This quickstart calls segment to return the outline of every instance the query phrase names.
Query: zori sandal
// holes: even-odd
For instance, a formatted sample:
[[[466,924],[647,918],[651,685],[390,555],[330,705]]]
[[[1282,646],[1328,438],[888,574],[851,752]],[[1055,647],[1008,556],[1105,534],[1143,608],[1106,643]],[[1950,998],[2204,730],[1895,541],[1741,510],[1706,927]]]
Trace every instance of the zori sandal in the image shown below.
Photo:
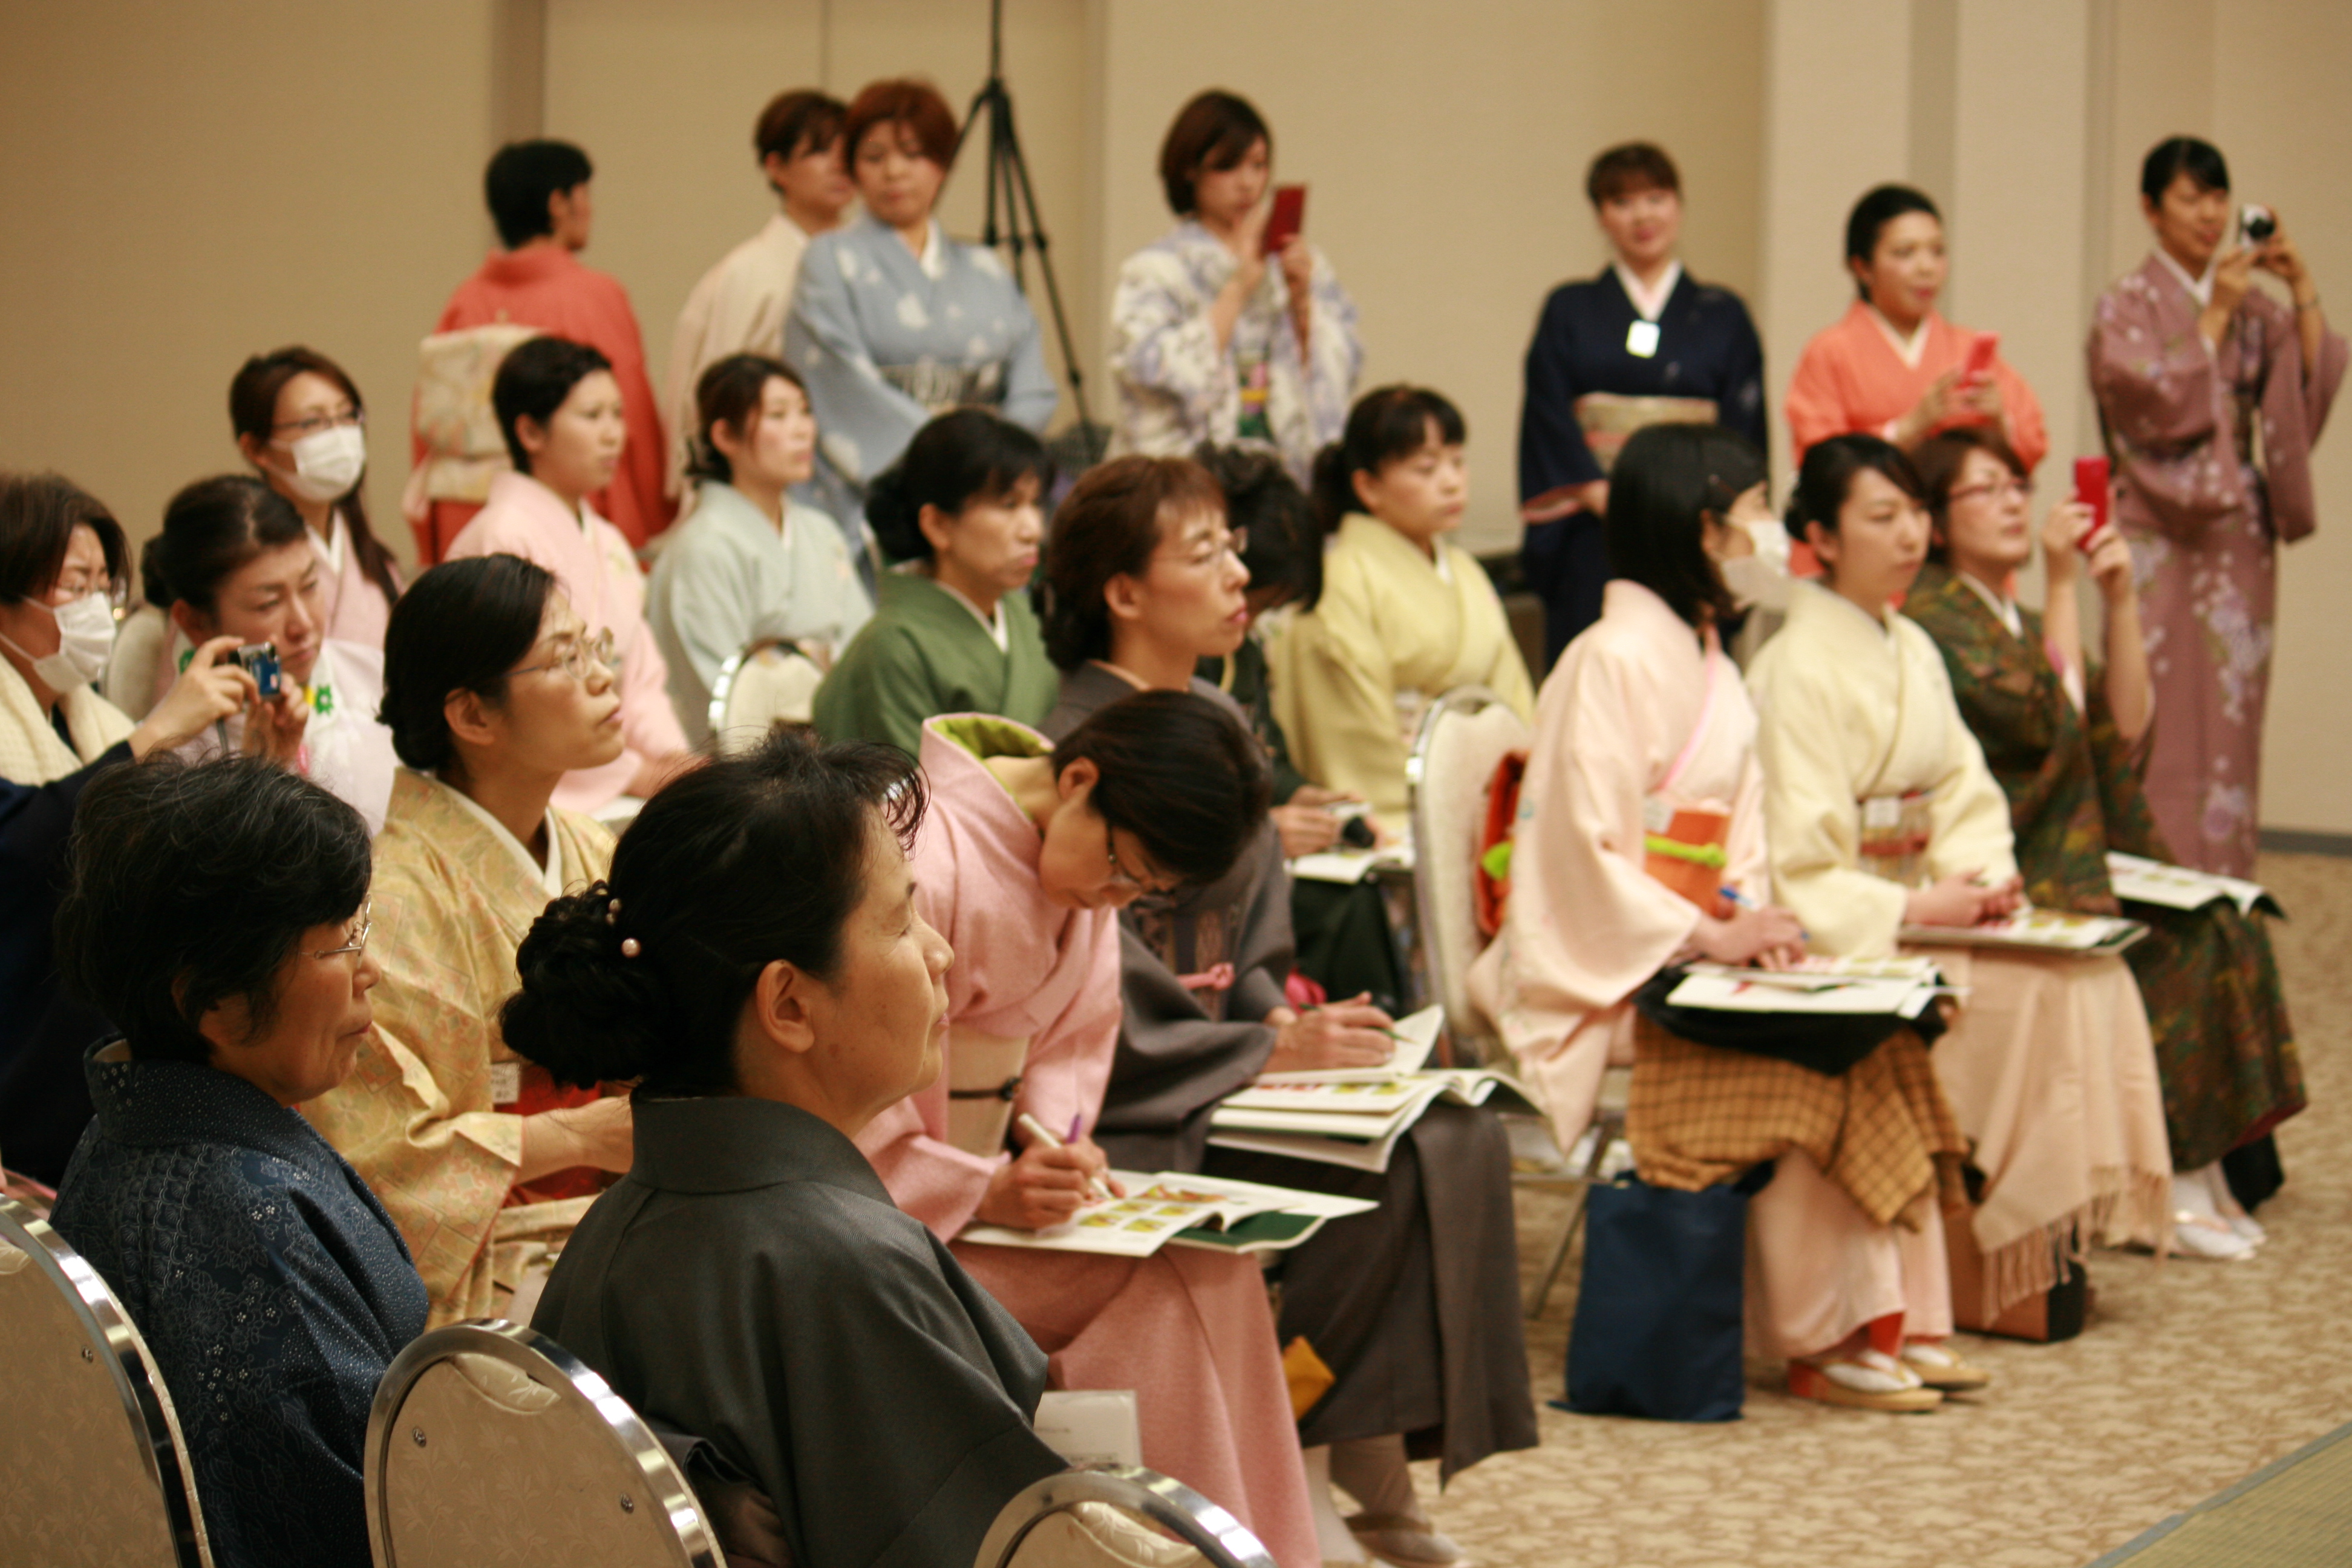
[[[1920,1375],[1882,1351],[1864,1349],[1850,1356],[1832,1356],[1793,1361],[1789,1363],[1789,1388],[1794,1395],[1829,1404],[1896,1413],[1921,1413],[1937,1409],[1944,1400],[1941,1392],[1927,1386]]]

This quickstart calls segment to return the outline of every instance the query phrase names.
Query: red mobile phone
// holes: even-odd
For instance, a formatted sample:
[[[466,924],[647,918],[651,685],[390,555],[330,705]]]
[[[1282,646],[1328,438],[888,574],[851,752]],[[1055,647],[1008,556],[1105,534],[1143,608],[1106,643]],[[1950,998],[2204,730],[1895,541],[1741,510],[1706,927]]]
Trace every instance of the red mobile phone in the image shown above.
[[[1273,205],[1263,237],[1263,254],[1268,258],[1275,257],[1302,231],[1307,188],[1303,184],[1278,185],[1274,192]]]
[[[2000,339],[1998,332],[1984,332],[1977,336],[1970,343],[1963,366],[1962,385],[1971,385],[1980,383],[1989,376],[1998,353]]]
[[[2076,458],[2074,467],[2075,501],[2092,508],[2094,515],[2093,524],[2077,541],[2076,547],[2087,555],[2092,550],[2109,523],[2111,464],[2106,456]]]

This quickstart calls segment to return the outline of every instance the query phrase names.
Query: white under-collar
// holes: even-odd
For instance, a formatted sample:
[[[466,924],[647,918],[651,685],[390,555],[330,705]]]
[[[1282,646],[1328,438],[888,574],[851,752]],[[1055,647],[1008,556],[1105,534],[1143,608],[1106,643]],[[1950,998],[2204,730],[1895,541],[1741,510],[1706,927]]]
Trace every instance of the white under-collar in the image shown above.
[[[1620,261],[1612,262],[1612,268],[1641,319],[1655,323],[1683,275],[1682,263],[1675,259],[1671,261],[1654,286],[1644,286],[1633,273]]]
[[[1928,331],[1928,316],[1924,313],[1915,330],[1906,337],[1896,330],[1889,320],[1875,306],[1865,303],[1865,307],[1871,318],[1907,367],[1916,369],[1921,362]]]
[[[940,226],[935,218],[929,222],[925,246],[918,259],[919,267],[928,278],[935,281],[942,278],[946,269],[942,236]]]
[[[539,882],[551,900],[562,894],[566,884],[562,845],[551,805],[544,817],[548,848],[547,862],[543,868],[526,847],[494,816],[462,791],[437,779],[463,808],[486,827],[511,852],[528,877]]]
[[[305,533],[317,555],[327,567],[331,574],[339,576],[343,570],[347,550],[348,529],[338,510],[330,512],[326,539],[306,527]]]
[[[2159,246],[2153,254],[2183,285],[2201,307],[2210,306],[2218,253],[2210,259],[2201,278],[2192,278],[2179,263]]]
[[[1979,580],[1971,574],[1963,571],[1955,573],[1961,582],[1976,593],[2011,635],[2021,639],[2024,635],[2021,614],[2015,601]]]
[[[992,615],[983,615],[975,603],[958,590],[933,576],[930,580],[967,611],[982,626],[1000,651],[1009,653],[1009,635],[1001,598]]]

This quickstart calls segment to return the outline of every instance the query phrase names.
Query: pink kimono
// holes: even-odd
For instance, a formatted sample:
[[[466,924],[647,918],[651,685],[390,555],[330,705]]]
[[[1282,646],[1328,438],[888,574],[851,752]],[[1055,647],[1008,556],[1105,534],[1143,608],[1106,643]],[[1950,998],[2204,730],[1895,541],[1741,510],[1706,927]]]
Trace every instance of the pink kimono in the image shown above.
[[[525,475],[508,471],[493,479],[486,505],[449,544],[448,559],[507,552],[533,561],[554,574],[575,614],[592,629],[607,626],[614,634],[625,748],[612,763],[566,773],[552,800],[561,808],[593,815],[623,795],[644,762],[686,751],[688,744],[667,698],[666,665],[644,616],[644,581],[627,541],[617,529],[586,506],[575,516],[548,487]]]
[[[391,606],[383,590],[365,574],[347,521],[338,512],[331,515],[334,542],[322,542],[315,532],[305,532],[319,561],[324,602],[325,637],[376,649],[383,648]]]
[[[2156,255],[2100,296],[2087,348],[2089,378],[2116,469],[2116,520],[2132,547],[2157,708],[2145,791],[2164,837],[2181,864],[2250,878],[2257,848],[2261,744],[2273,637],[2277,541],[2299,541],[2315,527],[2310,454],[2347,366],[2347,340],[2328,332],[2316,364],[2305,365],[2295,313],[2257,289],[2247,292],[2218,349],[2209,346],[2196,327],[2201,306],[2170,265]]]
[[[1932,310],[1924,318],[1916,363],[1907,362],[1883,320],[1866,302],[1857,300],[1839,321],[1813,337],[1803,351],[1790,385],[1785,409],[1797,462],[1814,443],[1840,434],[1864,433],[1892,437],[1892,426],[1915,406],[1940,375],[1962,365],[1978,333],[1951,324]],[[2016,452],[2030,474],[2047,454],[2050,445],[2042,408],[2031,387],[2005,361],[1996,357],[1991,369],[2014,430]],[[1977,422],[1975,414],[1948,419],[1938,429]]]
[[[950,1100],[959,1049],[1010,1053],[1020,1083],[1005,1115],[1029,1112],[1058,1135],[1090,1127],[1100,1109],[1122,1018],[1118,924],[1114,911],[1069,910],[1048,900],[1036,881],[1040,831],[965,742],[991,754],[1044,755],[1051,743],[1010,720],[962,714],[927,721],[920,752],[931,801],[913,857],[919,910],[956,951],[947,979],[950,1020],[940,1081],[877,1118],[856,1139],[897,1203],[947,1240],[971,1222],[1005,1154],[969,1152],[950,1141],[950,1107],[1000,1102]],[[1231,1510],[1258,1534],[1283,1568],[1312,1568],[1320,1562],[1294,1420],[1261,1272],[1255,1258],[1171,1247],[1145,1260],[957,1243],[956,1257],[1050,1353],[1053,1387],[1136,1391],[1144,1461]]]

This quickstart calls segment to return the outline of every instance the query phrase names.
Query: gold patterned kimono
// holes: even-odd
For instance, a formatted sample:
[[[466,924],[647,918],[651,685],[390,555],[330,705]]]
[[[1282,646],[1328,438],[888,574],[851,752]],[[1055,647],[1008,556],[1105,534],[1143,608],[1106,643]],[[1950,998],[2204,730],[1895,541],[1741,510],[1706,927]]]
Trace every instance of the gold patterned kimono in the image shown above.
[[[374,1022],[344,1083],[300,1109],[373,1189],[405,1238],[432,1298],[431,1326],[492,1313],[495,1285],[511,1294],[527,1265],[559,1246],[595,1190],[531,1203],[562,1176],[518,1194],[524,1111],[594,1097],[557,1092],[542,1069],[512,1056],[499,1035],[497,1010],[517,986],[515,961],[520,942],[551,899],[551,879],[569,892],[608,872],[614,839],[597,821],[553,807],[549,811],[550,870],[530,865],[516,842],[460,793],[427,775],[403,768],[395,776],[384,830],[376,837],[371,949],[383,973],[372,996]]]

